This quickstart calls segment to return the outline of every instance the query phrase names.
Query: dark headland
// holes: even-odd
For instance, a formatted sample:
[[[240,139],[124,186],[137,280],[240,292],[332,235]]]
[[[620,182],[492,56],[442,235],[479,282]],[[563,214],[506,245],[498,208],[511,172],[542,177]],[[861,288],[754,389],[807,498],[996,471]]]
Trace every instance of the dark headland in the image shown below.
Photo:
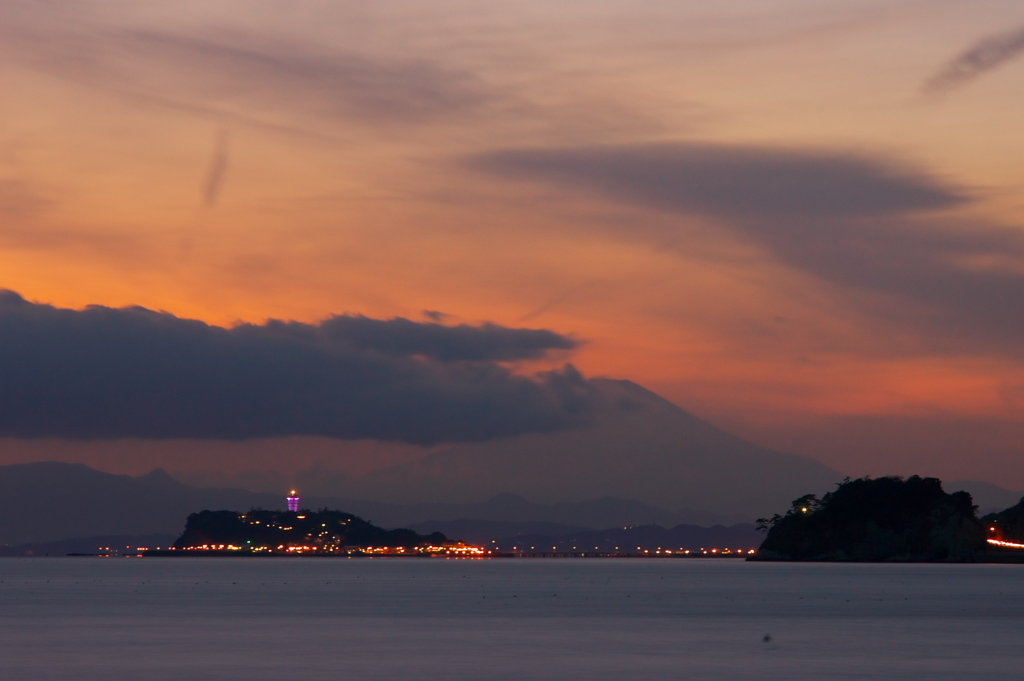
[[[759,526],[768,532],[759,550],[747,560],[775,561],[926,562],[1024,562],[1024,551],[1013,548],[1012,543],[993,541],[994,528],[1003,527],[1010,533],[1024,531],[1024,503],[994,516],[978,519],[971,495],[962,491],[946,493],[939,479],[914,476],[907,478],[894,477],[847,479],[820,499],[812,493],[796,499],[785,514],[759,519]]]

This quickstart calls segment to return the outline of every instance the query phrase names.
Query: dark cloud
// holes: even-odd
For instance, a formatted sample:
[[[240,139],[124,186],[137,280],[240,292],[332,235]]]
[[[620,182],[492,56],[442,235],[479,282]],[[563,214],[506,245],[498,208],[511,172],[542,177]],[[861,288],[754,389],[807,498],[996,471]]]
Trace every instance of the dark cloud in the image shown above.
[[[1014,31],[984,38],[957,56],[924,84],[925,94],[939,94],[963,86],[990,71],[1020,56],[1024,51],[1024,27]]]
[[[383,321],[357,317],[333,317],[319,324],[274,321],[223,328],[137,307],[118,309],[95,306],[77,311],[28,302],[11,291],[0,295],[0,435],[17,437],[114,438],[248,438],[293,435],[316,435],[348,439],[371,438],[423,444],[480,440],[526,432],[550,431],[573,426],[585,419],[595,394],[590,384],[571,367],[530,377],[516,375],[498,362],[537,357],[551,350],[571,349],[576,342],[549,331],[505,328],[494,325],[447,327],[398,319]]]
[[[379,320],[360,316],[345,315],[334,317],[323,322],[319,327],[326,335],[359,348],[400,356],[422,356],[443,361],[511,361],[541,358],[553,350],[571,350],[578,345],[577,341],[544,329],[512,329],[488,323],[481,326],[445,326],[435,323],[419,323],[404,319]]]
[[[540,179],[582,186],[614,198],[672,210],[728,216],[734,218],[756,218],[763,215],[782,217],[848,217],[883,214],[949,207],[963,200],[960,195],[932,180],[866,157],[780,149],[692,144],[666,144],[656,145],[493,151],[469,159],[469,166],[494,173],[528,179]]]
[[[912,312],[897,322],[915,326],[931,346],[971,343],[1019,355],[1024,349],[1024,316],[1019,312],[1024,293],[1024,235],[1018,230],[983,224],[963,225],[943,216],[941,211],[966,203],[969,194],[922,173],[882,160],[858,156],[773,149],[673,144],[648,146],[496,151],[469,159],[470,166],[501,175],[563,185],[623,202],[683,214],[710,217],[742,238],[760,244],[789,265],[849,288],[888,295]],[[632,230],[633,238],[665,238]]]
[[[985,344],[1009,341],[1014,345],[1024,338],[1024,320],[1015,312],[1024,293],[1024,273],[1009,265],[1024,260],[1024,239],[1019,231],[983,225],[944,225],[931,221],[879,219],[844,223],[840,221],[827,224],[762,221],[737,225],[747,236],[768,246],[786,262],[828,280],[854,287],[898,296],[925,305],[922,314],[932,317],[950,338],[991,336]]]
[[[422,310],[421,313],[424,317],[432,321],[437,322],[442,322],[451,316],[441,311],[433,310]]]

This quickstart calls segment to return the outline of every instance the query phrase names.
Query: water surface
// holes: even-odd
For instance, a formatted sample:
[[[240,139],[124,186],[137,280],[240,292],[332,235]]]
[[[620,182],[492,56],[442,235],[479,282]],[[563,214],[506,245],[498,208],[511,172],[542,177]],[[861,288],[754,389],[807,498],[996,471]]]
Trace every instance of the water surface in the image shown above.
[[[808,676],[832,679],[1017,679],[1024,661],[1024,565],[861,565],[750,563],[733,560],[657,559],[551,559],[478,561],[423,559],[188,559],[0,558],[0,679],[251,679],[567,679],[791,679]]]

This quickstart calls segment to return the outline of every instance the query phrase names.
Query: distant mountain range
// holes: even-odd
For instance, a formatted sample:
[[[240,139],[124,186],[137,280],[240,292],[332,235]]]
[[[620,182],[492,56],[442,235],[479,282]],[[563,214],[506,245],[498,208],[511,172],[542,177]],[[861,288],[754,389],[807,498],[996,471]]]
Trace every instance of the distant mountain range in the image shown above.
[[[944,482],[943,487],[947,492],[966,491],[971,495],[975,504],[979,507],[978,512],[979,517],[992,513],[1001,511],[1017,504],[1024,498],[1024,491],[1012,491],[988,482],[971,480]]]
[[[14,465],[0,467],[0,546],[108,535],[178,534],[182,530],[187,514],[207,508],[241,508],[282,503],[277,495],[256,494],[240,490],[218,489],[195,489],[179,483],[164,472],[158,470],[137,478],[101,472],[80,464],[52,462]]]
[[[189,513],[206,510],[284,509],[285,496],[234,489],[194,488],[177,481],[160,469],[140,477],[108,474],[80,464],[50,462],[0,466],[0,547],[47,543],[82,538],[100,538],[108,543],[154,534],[178,536]],[[611,497],[577,503],[535,504],[513,494],[503,494],[478,504],[401,504],[322,497],[303,498],[302,507],[336,509],[353,513],[384,527],[419,527],[424,523],[469,520],[479,523],[505,523],[494,529],[498,536],[524,533],[557,535],[575,531],[655,523],[670,526],[686,522],[719,522],[723,519],[704,513],[673,512],[637,502]]]

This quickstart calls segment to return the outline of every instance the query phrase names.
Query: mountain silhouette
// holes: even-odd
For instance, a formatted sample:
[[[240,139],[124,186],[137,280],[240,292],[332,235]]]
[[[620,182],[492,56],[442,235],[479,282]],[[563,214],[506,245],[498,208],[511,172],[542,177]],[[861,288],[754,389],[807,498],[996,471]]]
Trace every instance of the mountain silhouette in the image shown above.
[[[615,496],[670,510],[697,509],[724,517],[750,520],[792,500],[805,490],[831,487],[845,475],[809,458],[765,449],[723,431],[630,381],[593,379],[606,406],[590,426],[546,434],[528,434],[489,442],[458,444],[410,463],[373,472],[355,480],[345,494],[383,501],[471,503],[503,493],[513,493],[539,503],[577,502]]]
[[[354,478],[334,496],[303,496],[303,508],[328,508],[355,514],[392,529],[432,521],[474,520],[525,523],[545,522],[592,530],[659,523],[669,528],[679,524],[707,525],[749,522],[787,504],[808,489],[828,489],[845,476],[810,458],[768,450],[731,435],[629,381],[593,379],[602,407],[589,426],[554,433],[525,435],[486,442],[454,445],[413,462]],[[108,535],[178,534],[189,514],[204,510],[281,509],[284,495],[224,488],[196,488],[183,484],[160,469],[139,477],[104,473],[80,464],[51,462],[0,466],[0,544],[12,545]]]

